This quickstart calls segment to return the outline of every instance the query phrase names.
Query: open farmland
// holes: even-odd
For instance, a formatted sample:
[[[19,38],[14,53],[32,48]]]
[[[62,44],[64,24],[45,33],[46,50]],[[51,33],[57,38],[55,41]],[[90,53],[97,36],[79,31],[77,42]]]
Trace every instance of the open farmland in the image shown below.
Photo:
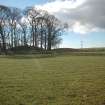
[[[18,57],[20,56],[12,57],[7,57],[1,56],[0,59],[0,105],[105,105],[105,57],[103,56],[78,56],[64,55],[62,56],[45,58],[29,57],[24,56]]]

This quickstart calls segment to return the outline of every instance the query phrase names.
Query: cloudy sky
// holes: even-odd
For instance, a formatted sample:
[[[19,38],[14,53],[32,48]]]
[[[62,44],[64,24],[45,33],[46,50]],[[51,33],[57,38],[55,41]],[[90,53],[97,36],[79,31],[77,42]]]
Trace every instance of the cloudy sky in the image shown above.
[[[80,43],[82,39],[85,48],[86,47],[105,47],[105,0],[0,0],[0,4],[10,6],[17,7],[23,9],[28,6],[34,6],[40,9],[43,9],[48,11],[49,13],[54,15],[61,20],[61,21],[66,22],[70,25],[69,26],[68,32],[65,33],[65,35],[63,35],[63,41],[60,47],[65,47],[80,48]]]

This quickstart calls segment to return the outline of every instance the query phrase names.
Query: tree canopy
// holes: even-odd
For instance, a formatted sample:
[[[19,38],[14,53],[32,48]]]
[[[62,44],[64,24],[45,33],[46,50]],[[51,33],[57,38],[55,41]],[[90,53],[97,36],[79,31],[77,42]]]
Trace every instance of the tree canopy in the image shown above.
[[[22,10],[21,10],[17,8],[13,8],[1,5],[0,6],[0,48],[2,52],[7,53],[7,50],[10,49],[21,46],[31,46],[35,48],[39,48],[43,50],[50,50],[55,47],[59,44],[60,44],[61,40],[61,36],[65,29],[66,28],[64,23],[63,23],[53,15],[49,14],[47,11],[41,10],[36,9],[38,8],[32,7],[27,7],[26,9]]]

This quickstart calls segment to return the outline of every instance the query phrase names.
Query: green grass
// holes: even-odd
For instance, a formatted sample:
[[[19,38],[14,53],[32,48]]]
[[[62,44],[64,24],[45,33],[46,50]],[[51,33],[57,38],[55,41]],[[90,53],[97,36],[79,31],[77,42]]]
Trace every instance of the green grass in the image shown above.
[[[64,55],[64,56],[53,57],[47,58],[27,57],[22,56],[20,57],[0,57],[0,105],[105,105],[105,57],[103,56],[69,56]]]

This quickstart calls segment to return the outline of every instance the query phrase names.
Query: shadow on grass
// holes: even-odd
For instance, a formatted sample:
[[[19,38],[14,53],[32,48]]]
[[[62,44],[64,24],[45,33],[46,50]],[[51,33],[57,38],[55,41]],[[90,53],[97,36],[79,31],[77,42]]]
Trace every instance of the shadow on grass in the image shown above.
[[[16,54],[12,55],[0,55],[0,58],[4,58],[13,59],[33,59],[38,58],[36,59],[45,58],[54,58],[60,56],[105,56],[105,53],[101,52],[97,53],[98,52],[71,52],[67,53],[59,53],[45,54],[18,54],[14,55]]]
[[[0,55],[0,58],[4,58],[8,59],[6,58],[11,59],[33,59],[38,58],[36,59],[45,58],[52,58],[57,56],[53,54],[37,54],[35,55]]]

